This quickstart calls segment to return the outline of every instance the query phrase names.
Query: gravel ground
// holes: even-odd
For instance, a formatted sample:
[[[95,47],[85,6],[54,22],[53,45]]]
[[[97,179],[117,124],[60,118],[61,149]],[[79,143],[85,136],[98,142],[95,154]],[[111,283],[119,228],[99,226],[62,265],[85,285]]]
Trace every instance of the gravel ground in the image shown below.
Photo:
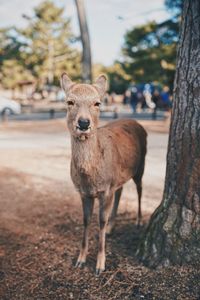
[[[85,268],[79,270],[74,268],[74,262],[77,257],[82,233],[82,214],[79,196],[74,189],[69,174],[70,150],[70,139],[64,120],[53,121],[10,123],[0,126],[0,271],[0,299],[97,299],[200,299],[200,273],[198,267],[185,266],[173,267],[157,270],[151,270],[139,264],[135,256],[135,250],[152,211],[159,205],[162,195],[164,180],[166,151],[167,145],[167,127],[165,123],[142,122],[148,131],[148,152],[144,180],[143,212],[144,218],[144,223],[139,230],[135,225],[137,205],[135,188],[132,182],[128,182],[123,193],[114,233],[107,240],[107,269],[99,278],[94,276],[97,248],[97,234],[98,230],[96,205],[91,227],[90,250]]]

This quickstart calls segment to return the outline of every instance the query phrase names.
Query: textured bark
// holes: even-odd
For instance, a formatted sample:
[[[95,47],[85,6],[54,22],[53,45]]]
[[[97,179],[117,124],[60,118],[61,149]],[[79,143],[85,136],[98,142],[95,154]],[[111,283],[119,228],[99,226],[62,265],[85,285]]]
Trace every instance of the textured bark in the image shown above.
[[[184,4],[182,24],[178,51],[176,75],[174,85],[174,96],[171,125],[169,139],[167,159],[167,164],[164,193],[162,201],[160,205],[153,214],[138,250],[138,254],[142,261],[150,266],[167,265],[176,263],[181,264],[186,262],[195,263],[200,262],[200,0],[186,0]]]
[[[75,0],[77,11],[79,23],[80,30],[81,34],[82,48],[82,78],[83,82],[90,83],[92,80],[92,64],[91,55],[90,40],[85,11],[84,4],[83,0]]]

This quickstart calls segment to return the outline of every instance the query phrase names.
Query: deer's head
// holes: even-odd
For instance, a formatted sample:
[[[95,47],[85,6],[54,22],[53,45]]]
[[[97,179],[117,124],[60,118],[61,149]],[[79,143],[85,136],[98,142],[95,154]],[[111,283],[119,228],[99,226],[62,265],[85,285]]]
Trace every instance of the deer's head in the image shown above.
[[[97,128],[100,111],[100,107],[101,101],[105,93],[107,85],[107,80],[105,75],[100,75],[97,79],[94,84],[81,84],[72,82],[65,72],[61,77],[61,85],[66,94],[67,112],[67,121],[70,132],[73,136],[84,140],[90,136]]]

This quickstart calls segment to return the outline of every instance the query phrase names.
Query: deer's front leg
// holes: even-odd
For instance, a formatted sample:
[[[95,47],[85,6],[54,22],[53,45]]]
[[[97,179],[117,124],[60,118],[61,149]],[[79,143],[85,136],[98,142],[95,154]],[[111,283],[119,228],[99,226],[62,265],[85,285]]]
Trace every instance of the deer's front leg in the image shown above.
[[[105,262],[106,258],[105,253],[105,243],[106,229],[108,222],[109,216],[112,208],[113,202],[113,193],[108,196],[107,196],[104,194],[102,194],[99,198],[99,224],[100,228],[99,235],[99,244],[97,260],[96,271],[96,275],[98,275],[102,273],[105,269]]]
[[[76,263],[76,267],[81,267],[86,261],[86,259],[88,251],[88,229],[91,219],[93,210],[94,202],[94,198],[90,197],[82,197],[83,215],[84,230],[83,235],[82,243],[80,253],[78,259]]]

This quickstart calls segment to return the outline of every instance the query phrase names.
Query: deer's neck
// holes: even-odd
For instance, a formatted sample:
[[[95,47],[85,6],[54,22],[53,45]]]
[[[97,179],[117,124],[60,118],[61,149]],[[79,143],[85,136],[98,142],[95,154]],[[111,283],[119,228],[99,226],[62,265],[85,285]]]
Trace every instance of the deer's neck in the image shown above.
[[[99,161],[100,155],[99,145],[98,138],[96,134],[94,134],[87,139],[83,141],[76,139],[72,137],[72,162],[76,168],[77,169],[82,173],[88,174],[90,173],[92,169],[96,167]]]

